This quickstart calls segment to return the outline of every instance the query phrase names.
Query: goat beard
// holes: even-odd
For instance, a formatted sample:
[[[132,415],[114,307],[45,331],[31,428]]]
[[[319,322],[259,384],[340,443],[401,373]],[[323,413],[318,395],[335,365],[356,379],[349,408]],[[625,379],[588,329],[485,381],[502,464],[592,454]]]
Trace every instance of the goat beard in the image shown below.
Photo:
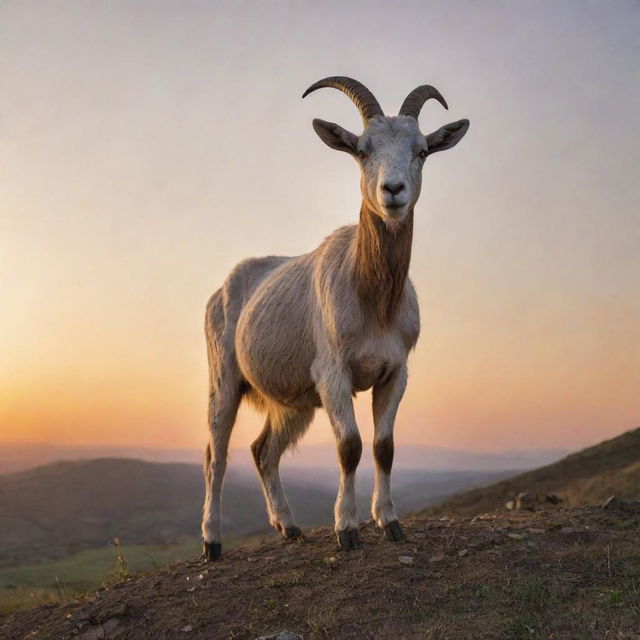
[[[409,209],[406,215],[399,219],[381,218],[363,205],[358,234],[358,252],[356,264],[356,279],[361,302],[375,312],[382,326],[391,324],[403,295],[411,254],[413,209]]]

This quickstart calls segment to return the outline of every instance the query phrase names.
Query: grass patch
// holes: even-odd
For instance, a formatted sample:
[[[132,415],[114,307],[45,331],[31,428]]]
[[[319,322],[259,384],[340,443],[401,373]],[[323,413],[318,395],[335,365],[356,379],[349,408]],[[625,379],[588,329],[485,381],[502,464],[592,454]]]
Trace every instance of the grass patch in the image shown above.
[[[154,570],[171,563],[197,556],[201,553],[201,539],[194,538],[170,545],[129,545],[120,543],[107,545],[101,548],[86,550],[64,558],[14,566],[0,567],[0,615],[6,615],[21,609],[49,602],[60,601],[77,597],[102,585],[117,582],[142,571]],[[224,547],[228,549],[239,544],[241,539],[232,538],[224,540]]]
[[[533,626],[530,621],[520,617],[517,617],[510,622],[510,630],[512,637],[525,640],[531,640],[538,637]]]
[[[523,607],[537,609],[542,608],[549,604],[551,599],[549,591],[545,584],[541,581],[537,580],[528,580],[519,583],[514,586],[514,594],[519,602]]]
[[[46,589],[17,587],[10,589],[0,588],[0,616],[8,615],[24,608],[28,608],[49,602],[54,602],[58,600],[56,593],[50,589]]]
[[[200,540],[190,539],[175,545],[119,545],[114,555],[114,548],[111,544],[101,548],[86,550],[62,559],[47,560],[37,563],[0,568],[0,588],[10,589],[15,587],[59,589],[61,584],[64,589],[82,592],[99,586],[108,578],[124,577],[121,572],[134,573],[158,568],[166,564],[198,555],[200,551]],[[116,554],[122,557],[118,562]]]

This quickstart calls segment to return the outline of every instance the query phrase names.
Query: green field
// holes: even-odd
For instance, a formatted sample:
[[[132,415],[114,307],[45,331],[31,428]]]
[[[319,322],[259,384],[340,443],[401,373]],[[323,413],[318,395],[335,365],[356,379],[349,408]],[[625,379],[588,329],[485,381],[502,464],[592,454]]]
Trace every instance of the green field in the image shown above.
[[[77,597],[100,586],[114,582],[136,573],[155,569],[174,562],[198,556],[201,551],[201,539],[192,538],[173,545],[121,545],[118,555],[116,548],[112,545],[96,549],[86,550],[65,558],[15,566],[0,567],[0,615],[45,602],[63,600]],[[240,538],[224,539],[224,547],[228,549],[240,543]]]

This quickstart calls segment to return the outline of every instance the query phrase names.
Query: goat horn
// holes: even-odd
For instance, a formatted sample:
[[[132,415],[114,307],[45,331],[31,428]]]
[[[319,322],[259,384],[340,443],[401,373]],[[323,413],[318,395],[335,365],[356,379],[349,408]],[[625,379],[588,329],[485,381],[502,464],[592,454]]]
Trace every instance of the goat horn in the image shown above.
[[[421,85],[410,92],[404,101],[400,109],[399,114],[413,117],[417,120],[422,107],[427,100],[434,97],[445,109],[448,109],[448,105],[443,97],[436,88],[430,85]]]
[[[347,95],[354,102],[362,117],[364,125],[370,119],[375,116],[384,114],[377,100],[371,92],[361,83],[351,78],[343,76],[334,76],[322,79],[311,85],[303,94],[302,98],[319,88],[330,87],[338,89]]]

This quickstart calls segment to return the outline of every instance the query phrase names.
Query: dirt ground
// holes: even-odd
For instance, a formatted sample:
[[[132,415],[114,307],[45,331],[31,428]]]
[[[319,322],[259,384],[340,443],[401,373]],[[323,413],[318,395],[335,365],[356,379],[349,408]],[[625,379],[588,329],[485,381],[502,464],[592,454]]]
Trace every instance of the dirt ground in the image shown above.
[[[332,531],[326,528],[309,531],[301,542],[271,541],[230,550],[217,562],[206,566],[199,558],[131,578],[77,600],[18,612],[0,619],[1,640],[125,639],[244,640],[284,630],[296,632],[306,640],[426,639],[501,639],[505,638],[592,639],[640,639],[640,506],[627,504],[610,510],[598,507],[552,508],[535,512],[485,514],[474,518],[421,517],[405,520],[406,542],[388,543],[372,523],[361,525],[362,550],[339,552]]]

